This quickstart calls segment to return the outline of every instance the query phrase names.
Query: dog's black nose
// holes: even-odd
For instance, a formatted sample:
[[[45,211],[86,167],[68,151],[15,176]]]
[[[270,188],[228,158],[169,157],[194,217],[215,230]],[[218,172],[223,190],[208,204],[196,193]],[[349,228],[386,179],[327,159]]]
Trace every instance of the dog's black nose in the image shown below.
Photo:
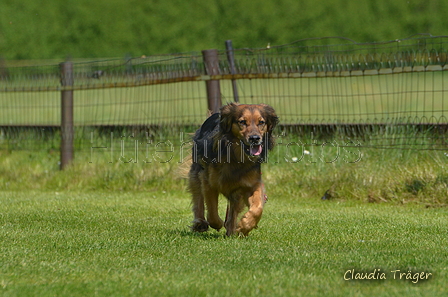
[[[249,137],[249,142],[254,143],[252,144],[256,144],[260,143],[261,137],[258,135],[252,135],[250,136]]]

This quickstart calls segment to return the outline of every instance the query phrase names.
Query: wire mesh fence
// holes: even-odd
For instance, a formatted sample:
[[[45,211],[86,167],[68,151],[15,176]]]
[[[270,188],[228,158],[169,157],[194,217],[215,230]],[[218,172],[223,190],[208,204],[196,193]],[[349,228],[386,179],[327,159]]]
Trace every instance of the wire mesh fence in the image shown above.
[[[107,139],[115,132],[115,137],[138,134],[145,138],[153,138],[157,135],[177,135],[193,132],[207,116],[209,108],[206,81],[219,81],[222,103],[234,101],[234,82],[238,90],[238,98],[241,103],[264,103],[272,105],[276,109],[281,121],[281,129],[296,133],[363,139],[363,145],[382,148],[444,149],[447,119],[448,64],[448,37],[423,35],[389,42],[359,44],[347,39],[333,39],[326,38],[298,41],[284,46],[270,46],[260,49],[236,49],[232,51],[234,59],[229,61],[228,50],[218,50],[218,64],[206,64],[201,53],[174,54],[135,58],[73,61],[73,85],[61,86],[61,72],[59,62],[39,61],[23,65],[13,61],[1,61],[0,69],[0,149],[59,149],[61,114],[61,91],[73,91],[74,138],[76,150],[91,150],[93,135]]]

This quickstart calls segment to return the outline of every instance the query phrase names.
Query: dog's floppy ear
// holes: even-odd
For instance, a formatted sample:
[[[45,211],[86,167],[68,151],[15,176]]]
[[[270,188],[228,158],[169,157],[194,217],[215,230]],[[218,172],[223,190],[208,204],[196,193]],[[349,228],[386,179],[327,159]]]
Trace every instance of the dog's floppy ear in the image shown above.
[[[232,125],[234,120],[234,116],[236,109],[238,105],[235,103],[230,103],[228,104],[223,106],[220,110],[220,128],[223,133],[229,133],[231,130]]]
[[[275,110],[270,106],[265,104],[261,104],[261,105],[263,108],[263,117],[265,118],[268,129],[268,132],[270,132],[275,128],[279,121],[279,119],[276,114]]]

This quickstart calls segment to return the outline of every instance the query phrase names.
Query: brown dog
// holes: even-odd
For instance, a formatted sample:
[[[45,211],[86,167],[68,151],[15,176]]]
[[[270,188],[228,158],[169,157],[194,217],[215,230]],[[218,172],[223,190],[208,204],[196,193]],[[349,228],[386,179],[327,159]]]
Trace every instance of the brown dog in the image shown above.
[[[193,155],[193,162],[189,174],[189,188],[192,194],[193,211],[194,217],[192,231],[202,232],[207,231],[209,226],[217,230],[225,226],[227,235],[238,234],[246,236],[252,229],[256,227],[261,217],[265,200],[265,194],[261,176],[261,163],[267,161],[267,152],[272,149],[274,144],[271,132],[278,122],[278,118],[273,108],[267,105],[242,105],[231,103],[221,108],[220,113],[213,114],[206,120],[194,136]],[[227,213],[224,223],[218,215],[218,198],[220,192],[228,199]],[[248,210],[237,225],[238,214],[243,210],[244,205],[249,206]],[[205,219],[204,201],[207,208],[207,219]]]

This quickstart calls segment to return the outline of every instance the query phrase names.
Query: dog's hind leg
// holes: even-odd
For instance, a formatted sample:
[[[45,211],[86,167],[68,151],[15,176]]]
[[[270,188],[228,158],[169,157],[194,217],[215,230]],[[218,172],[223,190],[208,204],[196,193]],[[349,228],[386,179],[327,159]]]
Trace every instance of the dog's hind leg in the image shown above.
[[[253,195],[248,198],[247,203],[249,207],[249,211],[245,213],[240,221],[236,230],[237,233],[242,235],[247,236],[249,232],[253,229],[257,227],[257,225],[261,218],[265,201],[265,193],[264,186],[260,185],[258,189],[254,191]]]
[[[208,222],[205,220],[204,197],[202,191],[202,183],[199,174],[201,174],[201,170],[200,167],[194,166],[198,164],[193,164],[189,174],[189,188],[192,195],[192,205],[193,203],[192,209],[194,217],[193,224],[191,227],[192,231],[199,232],[204,232],[208,230],[209,226]]]

